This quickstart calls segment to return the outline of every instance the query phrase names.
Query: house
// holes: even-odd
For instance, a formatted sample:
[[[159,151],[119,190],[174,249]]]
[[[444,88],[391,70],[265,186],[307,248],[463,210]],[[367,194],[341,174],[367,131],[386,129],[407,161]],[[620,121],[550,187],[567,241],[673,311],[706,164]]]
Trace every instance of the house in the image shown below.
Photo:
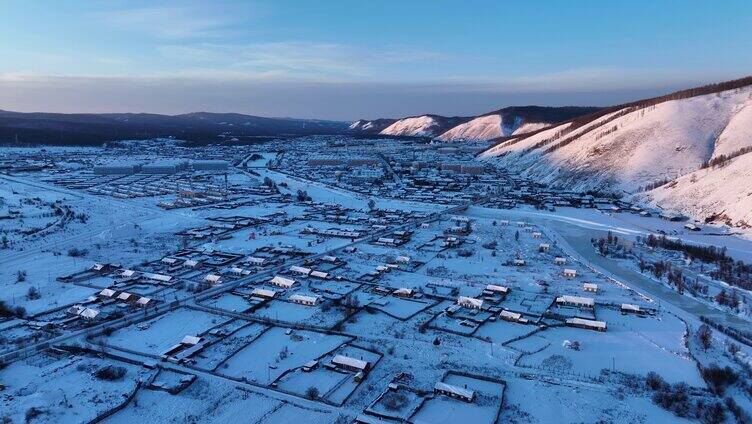
[[[526,261],[522,259],[514,259],[513,261],[513,265],[516,266],[524,266],[526,265]]]
[[[562,265],[566,264],[567,261],[566,258],[562,257],[555,257],[554,260],[554,264],[558,265]]]
[[[532,238],[536,239],[541,237],[542,235],[542,233],[540,232],[532,232],[531,234]]]
[[[326,255],[321,258],[322,260],[323,261],[331,263],[336,263],[338,260],[338,258],[334,256]]]
[[[395,259],[396,262],[405,264],[410,262],[410,258],[407,256],[397,256]]]
[[[527,319],[523,318],[521,314],[506,310],[502,310],[499,315],[500,318],[506,321],[513,322],[523,323],[527,323]]]
[[[549,251],[550,249],[550,244],[546,243],[540,243],[539,246],[539,251],[544,252]]]
[[[105,269],[105,265],[104,264],[96,263],[89,268],[89,270],[97,272],[100,272],[104,270]]]
[[[141,307],[147,307],[151,305],[153,303],[151,298],[145,297],[140,297],[136,302],[136,306]]]
[[[329,274],[326,272],[314,270],[312,270],[310,274],[311,277],[313,277],[321,279],[327,279],[329,278]]]
[[[267,261],[267,259],[258,257],[249,256],[246,260],[249,264],[256,266],[262,266],[266,265]]]
[[[80,315],[81,312],[86,309],[84,306],[77,304],[70,307],[66,310],[66,313],[70,315],[76,316]]]
[[[583,290],[587,292],[597,293],[598,291],[598,285],[593,283],[584,283],[583,286]]]
[[[187,346],[193,346],[201,342],[201,337],[196,336],[186,335],[181,341],[180,343]]]
[[[114,290],[107,288],[105,288],[100,291],[98,295],[101,297],[106,298],[111,298],[115,297],[116,292]]]
[[[275,297],[277,293],[276,291],[272,290],[257,288],[256,288],[251,292],[251,296],[257,297],[260,298],[266,298],[270,299]]]
[[[464,296],[459,296],[457,300],[457,305],[468,308],[473,309],[482,309],[483,300],[475,298]]]
[[[701,229],[700,227],[696,225],[691,223],[688,223],[684,225],[684,228],[691,231],[701,231]]]
[[[631,313],[640,315],[644,313],[644,311],[638,306],[633,304],[623,303],[620,308],[622,314]]]
[[[434,388],[434,394],[442,395],[454,398],[470,403],[474,401],[475,397],[475,392],[472,390],[451,385],[441,382],[437,382]]]
[[[230,273],[240,276],[245,275],[250,275],[251,271],[238,267],[233,267],[230,269]]]
[[[92,321],[96,319],[100,312],[98,310],[90,308],[85,308],[77,315],[79,316],[83,319],[87,321]]]
[[[411,289],[407,288],[401,288],[394,290],[392,293],[394,296],[406,298],[411,298],[415,292]]]
[[[598,331],[606,331],[607,326],[605,322],[601,321],[592,320],[579,318],[571,318],[566,320],[566,325],[570,326],[593,330]]]
[[[311,360],[304,364],[301,369],[305,372],[309,372],[314,369],[317,368],[318,364],[318,361],[316,360]]]
[[[144,278],[160,282],[161,283],[167,283],[171,281],[172,280],[172,276],[159,274],[149,273],[145,273],[143,274]]]
[[[381,237],[376,240],[375,244],[383,245],[388,246],[397,246],[398,244],[397,240],[393,238]]]
[[[187,259],[182,265],[190,268],[194,268],[198,267],[199,263],[199,261],[191,259]]]
[[[290,271],[293,273],[298,274],[303,276],[307,276],[311,273],[312,269],[307,267],[295,266],[295,265],[290,267]]]
[[[556,298],[556,303],[562,306],[571,306],[583,308],[594,308],[594,301],[592,298],[575,296],[568,295],[564,295]]]
[[[317,303],[319,298],[316,296],[310,296],[297,294],[293,294],[289,299],[291,302],[307,306],[315,306]]]
[[[331,361],[332,365],[338,368],[346,370],[353,372],[362,372],[367,373],[370,369],[370,362],[349,357],[342,355],[337,355]]]
[[[119,277],[126,278],[131,278],[135,276],[136,275],[136,271],[128,269],[124,270],[119,273]]]
[[[169,265],[173,265],[177,263],[177,259],[169,257],[165,257],[163,258],[162,258],[161,262],[166,264]]]
[[[577,273],[578,272],[574,269],[564,268],[562,274],[565,278],[572,278],[576,277]]]
[[[294,280],[279,276],[274,276],[269,282],[273,285],[284,288],[289,288],[293,287],[296,283],[296,281]]]
[[[489,284],[485,287],[484,291],[491,292],[491,293],[504,295],[508,294],[509,290],[507,287],[497,285]]]
[[[204,277],[203,281],[204,281],[212,285],[220,283],[221,278],[219,275],[213,274],[208,274]]]
[[[122,292],[117,296],[117,300],[119,300],[123,302],[129,302],[134,299],[135,299],[136,296],[131,294],[131,293],[126,292]]]

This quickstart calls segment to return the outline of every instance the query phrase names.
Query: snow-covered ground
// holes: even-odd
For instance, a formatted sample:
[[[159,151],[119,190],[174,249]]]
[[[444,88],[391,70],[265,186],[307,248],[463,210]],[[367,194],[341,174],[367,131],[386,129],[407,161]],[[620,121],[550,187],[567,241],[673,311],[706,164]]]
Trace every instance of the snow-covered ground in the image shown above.
[[[238,192],[232,198],[191,208],[161,209],[156,204],[168,198],[195,196],[192,192],[118,199],[44,181],[48,176],[84,172],[91,163],[76,150],[56,152],[73,165],[0,179],[0,190],[11,226],[1,228],[9,240],[0,252],[0,299],[7,305],[0,320],[0,354],[6,363],[0,370],[0,418],[16,422],[156,421],[160,422],[351,423],[359,416],[367,422],[453,422],[686,422],[651,400],[655,392],[645,384],[646,372],[655,371],[671,388],[686,382],[692,406],[724,400],[709,391],[699,367],[728,366],[740,379],[724,392],[745,408],[750,404],[747,368],[752,348],[715,329],[706,348],[697,336],[701,315],[738,330],[750,330],[749,320],[679,294],[621,262],[597,254],[590,239],[611,232],[628,241],[660,231],[684,241],[725,247],[734,259],[752,262],[752,241],[715,226],[693,233],[678,223],[631,214],[561,207],[554,211],[529,208],[498,209],[462,201],[446,204],[356,193],[317,178],[319,174],[299,175],[276,169],[230,167],[226,184],[238,188],[274,187],[273,192]],[[72,209],[74,217],[31,238],[15,231],[47,223],[49,203]],[[277,155],[278,144],[226,151],[229,159],[241,160],[257,152],[265,164]],[[303,140],[284,140],[286,150],[307,155],[320,146]],[[573,317],[604,322],[605,332],[572,326]],[[592,306],[559,304],[562,296],[592,299]],[[220,155],[221,146],[209,146],[183,155]],[[644,316],[620,312],[624,302],[645,310]],[[325,234],[327,230],[352,232],[358,235]],[[136,306],[139,298],[151,299],[147,307]],[[162,152],[168,160],[173,151],[168,144]]]

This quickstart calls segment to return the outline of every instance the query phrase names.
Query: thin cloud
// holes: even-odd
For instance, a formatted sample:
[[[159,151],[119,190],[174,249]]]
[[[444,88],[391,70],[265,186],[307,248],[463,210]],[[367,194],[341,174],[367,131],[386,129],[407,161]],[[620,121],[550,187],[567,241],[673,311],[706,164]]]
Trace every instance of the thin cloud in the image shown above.
[[[225,35],[235,21],[232,14],[224,14],[210,13],[197,7],[181,6],[153,6],[97,12],[92,15],[110,27],[120,30],[152,35],[159,38],[173,39],[216,37]]]
[[[180,62],[183,66],[180,73],[190,73],[198,70],[205,76],[210,76],[213,68],[218,76],[224,76],[228,74],[245,75],[256,77],[261,75],[327,81],[361,80],[378,76],[382,78],[387,76],[383,69],[387,67],[401,64],[435,62],[447,60],[449,56],[435,52],[395,47],[387,47],[374,50],[341,44],[291,41],[242,44],[227,44],[205,43],[163,45],[156,49],[167,59]],[[217,68],[217,64],[223,65]]]

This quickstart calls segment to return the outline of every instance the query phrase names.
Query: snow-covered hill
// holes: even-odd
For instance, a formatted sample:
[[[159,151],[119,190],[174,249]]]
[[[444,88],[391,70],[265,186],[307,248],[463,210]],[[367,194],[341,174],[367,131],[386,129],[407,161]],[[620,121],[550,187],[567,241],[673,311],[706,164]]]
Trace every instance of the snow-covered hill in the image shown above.
[[[524,106],[522,107],[509,107],[477,117],[453,128],[440,135],[438,139],[445,141],[480,140],[490,140],[513,135],[519,135],[539,130],[561,121],[596,111],[598,108],[576,107],[552,107]]]
[[[356,133],[374,134],[378,134],[385,128],[389,126],[394,123],[397,119],[384,119],[368,120],[362,119],[349,124],[349,130]]]
[[[444,132],[448,129],[462,123],[466,122],[471,118],[459,117],[445,117],[437,115],[420,115],[422,116],[409,117],[398,120],[381,131],[380,135],[411,136],[434,137]]]
[[[599,108],[587,107],[552,107],[530,106],[512,106],[474,117],[448,117],[431,114],[395,119],[359,120],[350,124],[350,131],[358,133],[379,133],[383,135],[434,137],[442,141],[483,140],[488,140],[535,131],[555,123],[594,112]]]
[[[752,145],[752,78],[676,93],[668,96],[620,106],[582,118],[577,118],[544,130],[510,138],[485,151],[481,157],[536,180],[558,186],[579,189],[607,189],[629,193],[637,193],[674,180],[679,190],[655,189],[648,198],[668,208],[683,211],[698,219],[725,212],[735,224],[748,220],[749,216],[741,211],[741,200],[751,185],[750,175],[733,162],[725,167],[710,167],[701,171],[706,184],[688,183],[690,176],[710,161],[736,155]],[[750,159],[740,156],[732,161],[742,163]]]
[[[682,211],[698,219],[718,222],[732,226],[742,226],[746,227],[752,225],[752,152],[739,156],[720,166],[705,168],[680,177],[676,180],[638,196],[661,207]]]
[[[468,140],[487,140],[509,135],[516,130],[517,125],[511,128],[503,126],[502,117],[496,114],[475,118],[470,121],[459,125],[440,135],[438,139],[445,141]]]

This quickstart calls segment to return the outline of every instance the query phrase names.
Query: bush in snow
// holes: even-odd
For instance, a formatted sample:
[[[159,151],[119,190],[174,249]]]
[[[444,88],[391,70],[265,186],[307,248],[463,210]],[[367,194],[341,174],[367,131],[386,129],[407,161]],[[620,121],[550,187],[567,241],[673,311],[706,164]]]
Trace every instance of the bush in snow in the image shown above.
[[[113,381],[118,380],[124,377],[126,373],[125,367],[107,365],[95,371],[94,375],[97,379],[109,381]]]
[[[312,386],[308,388],[307,388],[305,392],[305,396],[309,399],[318,399],[319,395],[319,391],[316,387]]]
[[[739,376],[728,366],[721,368],[714,364],[701,370],[701,375],[713,392],[717,394],[722,394],[727,386],[732,385],[738,381]]]
[[[707,324],[702,324],[697,331],[696,336],[702,347],[706,350],[710,347],[712,339],[712,332],[710,328]]]
[[[73,257],[78,257],[86,255],[88,252],[88,250],[84,249],[72,248],[67,251],[68,256]]]
[[[25,422],[28,423],[32,421],[32,420],[45,412],[41,409],[36,407],[30,407],[25,413]]]
[[[29,300],[35,300],[41,298],[40,292],[36,289],[37,288],[33,286],[28,289],[28,291],[25,297]]]
[[[645,383],[648,388],[654,391],[663,390],[667,390],[668,385],[662,377],[655,372],[651,371],[647,374]]]

